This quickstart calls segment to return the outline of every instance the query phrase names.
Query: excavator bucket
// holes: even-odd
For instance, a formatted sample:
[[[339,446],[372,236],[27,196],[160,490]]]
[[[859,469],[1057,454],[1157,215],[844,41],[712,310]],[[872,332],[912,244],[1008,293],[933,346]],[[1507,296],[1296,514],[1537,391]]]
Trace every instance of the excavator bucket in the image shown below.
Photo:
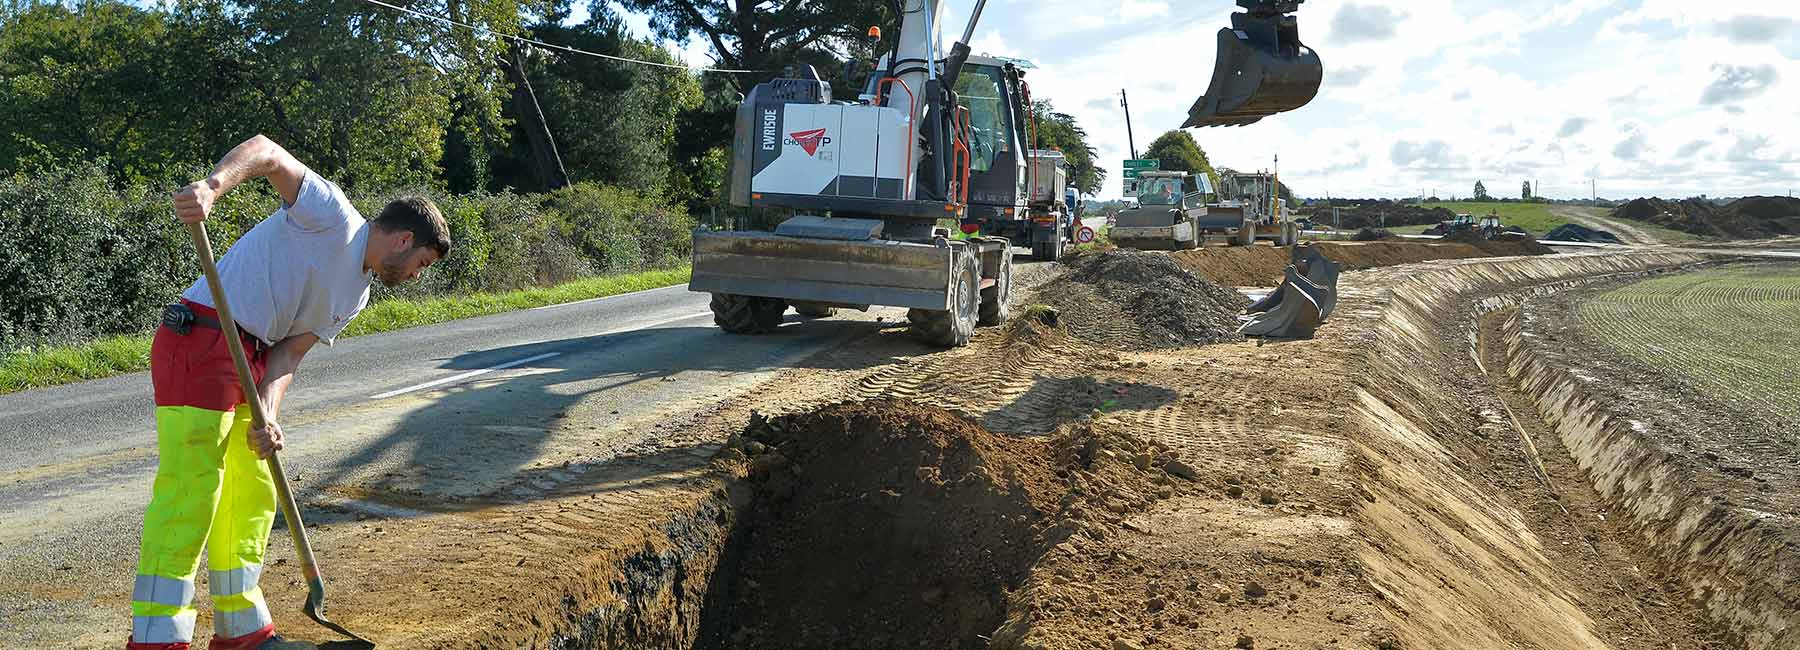
[[[1274,114],[1299,108],[1315,98],[1322,81],[1323,68],[1318,54],[1300,42],[1296,18],[1290,15],[1305,0],[1236,0],[1247,11],[1232,14],[1232,27],[1219,30],[1216,62],[1208,90],[1191,108],[1183,128],[1247,125]]]
[[[1275,291],[1247,308],[1248,319],[1238,330],[1244,335],[1278,338],[1309,338],[1317,328],[1334,310],[1337,298],[1337,284],[1342,265],[1323,256],[1317,248],[1310,246],[1294,246],[1291,253],[1291,263],[1286,269],[1284,281]]]
[[[1321,319],[1328,318],[1335,307],[1338,278],[1342,270],[1342,264],[1325,258],[1315,246],[1294,246],[1292,250],[1291,260],[1293,265],[1299,273],[1324,292],[1319,297],[1320,314]]]
[[[1265,310],[1253,314],[1239,328],[1240,333],[1247,336],[1275,338],[1310,338],[1323,321],[1323,303],[1334,298],[1331,291],[1317,286],[1300,273],[1293,265],[1286,268],[1286,277],[1276,293],[1254,306]]]

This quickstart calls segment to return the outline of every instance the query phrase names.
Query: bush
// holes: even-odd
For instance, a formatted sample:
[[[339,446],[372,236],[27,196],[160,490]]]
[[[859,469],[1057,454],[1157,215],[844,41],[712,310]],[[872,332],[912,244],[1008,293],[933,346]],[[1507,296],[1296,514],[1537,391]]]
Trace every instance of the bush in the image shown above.
[[[596,270],[605,273],[621,273],[674,266],[686,262],[690,255],[694,222],[684,208],[667,204],[657,198],[627,189],[588,183],[578,183],[547,195],[544,210],[556,220],[560,234],[578,250]]]
[[[155,187],[114,188],[101,162],[49,163],[39,169],[0,174],[0,353],[43,344],[85,341],[108,335],[145,333],[155,326],[161,306],[175,299],[200,276],[189,236],[172,214],[171,191],[207,173],[207,168],[178,169]],[[680,266],[690,257],[693,221],[684,210],[654,196],[620,188],[583,183],[548,195],[488,194],[450,195],[431,187],[376,193],[352,198],[364,215],[373,219],[387,202],[403,194],[422,194],[438,203],[455,241],[451,254],[437,263],[417,282],[393,290],[376,285],[374,298],[431,296],[552,286],[599,273],[621,273]],[[221,197],[207,226],[217,255],[280,206],[270,185],[254,180]]]
[[[177,183],[164,183],[168,188],[112,189],[101,162],[54,165],[0,176],[0,352],[24,346],[89,338],[101,334],[141,332],[154,326],[162,305],[175,298],[200,276],[190,237],[174,218],[169,192]],[[229,195],[217,205],[208,229],[216,252],[220,252],[268,212],[267,195],[249,191]]]
[[[486,197],[482,202],[483,223],[492,243],[491,261],[482,289],[488,291],[504,291],[537,286],[551,286],[591,274],[591,268],[575,246],[564,240],[557,231],[555,220],[541,209],[538,200],[508,192]]]

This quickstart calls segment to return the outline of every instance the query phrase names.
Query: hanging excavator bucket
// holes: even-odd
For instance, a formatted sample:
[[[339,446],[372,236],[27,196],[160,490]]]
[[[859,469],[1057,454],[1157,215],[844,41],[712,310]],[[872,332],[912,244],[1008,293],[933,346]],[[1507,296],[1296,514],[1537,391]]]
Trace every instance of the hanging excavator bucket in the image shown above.
[[[1219,30],[1216,62],[1208,90],[1191,108],[1183,128],[1215,126],[1240,126],[1250,124],[1270,115],[1299,108],[1315,98],[1322,81],[1323,67],[1317,53],[1300,42],[1296,18],[1290,15],[1305,0],[1236,0],[1247,11],[1232,14],[1232,27]]]

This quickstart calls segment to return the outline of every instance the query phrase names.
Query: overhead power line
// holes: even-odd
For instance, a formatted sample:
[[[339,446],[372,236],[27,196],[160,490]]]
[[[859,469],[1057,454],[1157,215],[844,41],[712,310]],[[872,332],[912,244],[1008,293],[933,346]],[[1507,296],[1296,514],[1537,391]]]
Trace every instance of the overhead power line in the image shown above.
[[[479,33],[484,32],[537,47],[595,57],[619,62],[705,73],[736,74],[749,74],[761,72],[757,70],[706,68],[691,68],[687,66],[650,61],[593,52],[565,46],[548,43],[515,35],[500,34],[479,26],[421,12],[377,0],[362,0],[365,2],[415,16],[467,29]]]

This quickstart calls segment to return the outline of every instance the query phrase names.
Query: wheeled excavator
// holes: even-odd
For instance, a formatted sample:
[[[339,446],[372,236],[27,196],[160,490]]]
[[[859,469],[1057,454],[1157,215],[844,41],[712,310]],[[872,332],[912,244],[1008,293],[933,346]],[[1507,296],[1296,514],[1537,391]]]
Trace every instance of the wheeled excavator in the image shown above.
[[[781,325],[790,306],[806,316],[828,316],[837,308],[866,309],[875,305],[905,307],[914,333],[939,346],[964,346],[979,325],[999,324],[1008,317],[1013,241],[992,235],[953,240],[938,220],[967,221],[972,205],[986,204],[982,188],[1011,187],[1015,196],[1031,197],[1031,161],[1017,108],[1024,106],[1018,73],[1004,61],[972,58],[969,44],[987,1],[977,0],[961,38],[947,49],[941,47],[941,0],[890,0],[901,25],[892,51],[884,55],[859,102],[833,101],[830,85],[806,65],[752,88],[737,110],[728,195],[735,206],[794,210],[773,232],[696,232],[693,249],[692,291],[710,293],[714,322],[729,333],[767,333]],[[1318,57],[1299,43],[1291,14],[1303,0],[1236,0],[1246,11],[1232,15],[1232,27],[1219,32],[1219,63],[1207,94],[1189,110],[1191,126],[1243,124],[1302,105],[1316,92],[1320,76]],[[982,114],[983,105],[1007,108]]]

